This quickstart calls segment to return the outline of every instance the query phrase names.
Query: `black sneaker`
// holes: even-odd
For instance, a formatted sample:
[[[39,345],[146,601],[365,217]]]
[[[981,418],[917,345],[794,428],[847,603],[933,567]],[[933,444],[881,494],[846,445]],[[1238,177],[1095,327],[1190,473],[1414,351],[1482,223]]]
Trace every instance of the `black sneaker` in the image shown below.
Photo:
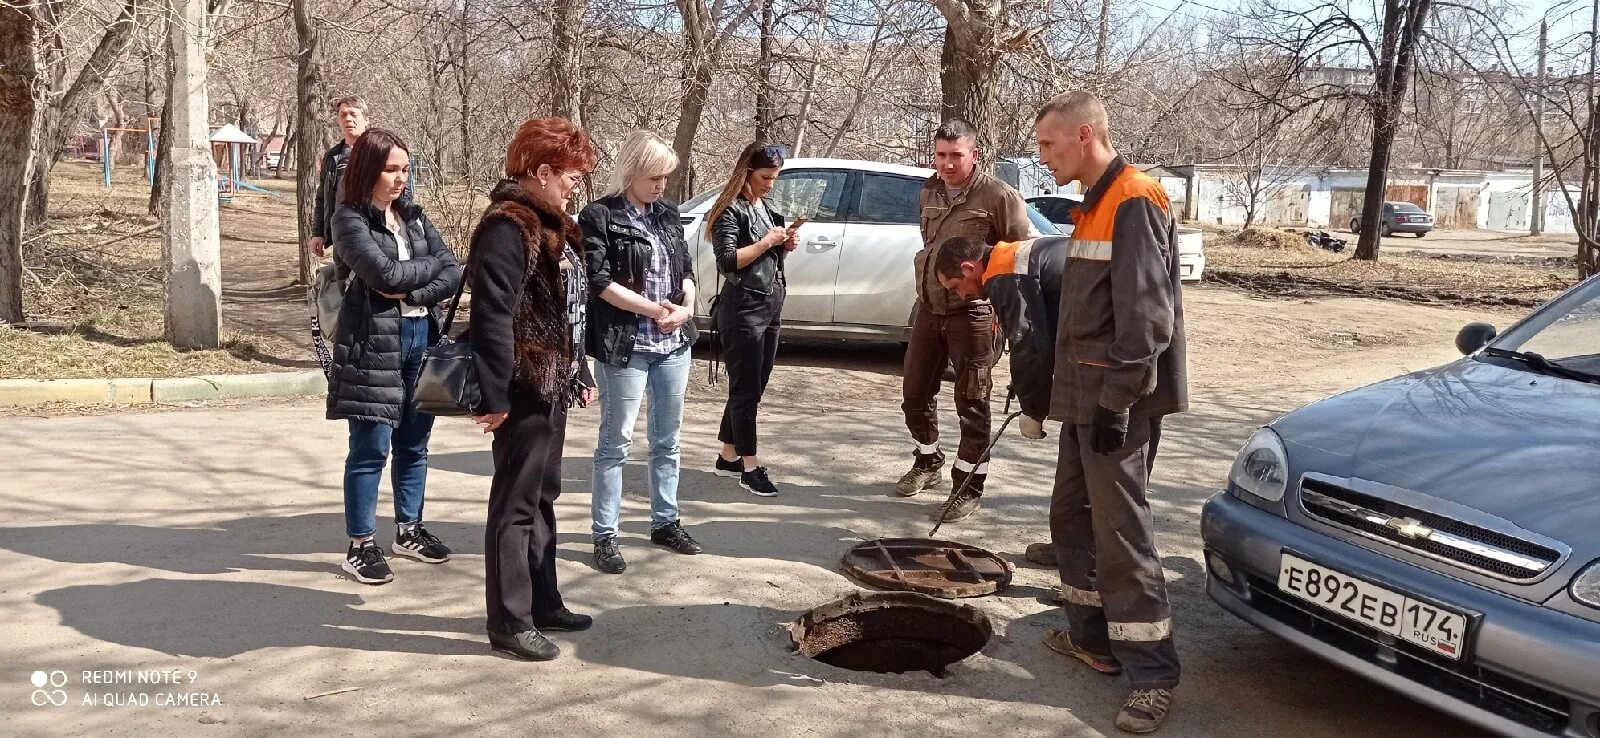
[[[408,528],[397,526],[396,538],[392,546],[393,555],[404,556],[428,563],[442,563],[449,560],[452,552],[442,541],[426,529],[420,522]]]
[[[358,582],[373,585],[386,583],[393,580],[393,574],[379,546],[373,540],[366,540],[358,546],[352,543],[348,549],[346,558],[341,567],[348,574]]]
[[[493,650],[503,652],[526,660],[547,661],[557,658],[560,654],[560,648],[537,630],[531,630],[510,634],[489,630],[488,635]]]
[[[742,463],[742,457],[737,457],[731,461],[723,459],[719,454],[716,459],[714,470],[716,476],[732,478],[740,478],[744,471]]]
[[[651,532],[651,542],[669,548],[681,554],[691,555],[702,553],[703,547],[683,529],[677,520],[666,525],[655,528]]]
[[[589,616],[574,613],[564,607],[543,617],[534,617],[534,623],[539,629],[575,632],[587,630],[592,626],[593,618]]]
[[[610,574],[620,574],[626,569],[626,563],[617,545],[615,536],[609,535],[594,540],[594,550],[593,554],[596,565],[602,572]]]
[[[742,471],[740,486],[755,495],[762,497],[774,497],[779,494],[779,490],[769,479],[766,467],[759,467],[752,470]]]

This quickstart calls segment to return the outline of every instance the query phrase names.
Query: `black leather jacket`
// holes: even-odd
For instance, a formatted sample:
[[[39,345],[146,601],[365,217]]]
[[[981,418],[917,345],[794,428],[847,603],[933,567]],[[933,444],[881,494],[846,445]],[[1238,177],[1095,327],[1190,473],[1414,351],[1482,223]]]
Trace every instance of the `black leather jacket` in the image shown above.
[[[582,233],[590,292],[587,353],[603,363],[624,367],[631,357],[638,330],[639,315],[610,304],[598,296],[605,288],[615,283],[642,295],[651,256],[651,241],[629,218],[624,195],[610,195],[589,204],[579,215],[578,224]],[[668,299],[677,304],[684,304],[685,294],[681,287],[685,279],[694,278],[678,207],[664,198],[654,205],[661,231],[658,235],[671,250],[672,282],[675,287]],[[681,329],[684,340],[691,345],[697,340],[698,332],[692,321]]]
[[[740,194],[712,223],[712,246],[718,270],[728,282],[757,293],[768,294],[772,292],[776,281],[781,278],[783,258],[786,252],[781,246],[770,249],[742,269],[737,268],[736,249],[751,245],[767,235],[767,226],[760,221],[754,204]],[[783,216],[770,208],[765,207],[772,226],[782,227],[786,224]]]

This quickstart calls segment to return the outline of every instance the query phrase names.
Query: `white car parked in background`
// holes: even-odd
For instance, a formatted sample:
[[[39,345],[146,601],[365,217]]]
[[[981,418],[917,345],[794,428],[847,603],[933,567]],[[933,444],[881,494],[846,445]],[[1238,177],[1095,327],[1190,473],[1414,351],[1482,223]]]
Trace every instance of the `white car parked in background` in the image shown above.
[[[926,180],[935,173],[931,169],[857,160],[801,158],[788,160],[766,201],[790,221],[801,216],[811,219],[798,230],[799,247],[784,258],[787,295],[782,317],[785,332],[812,337],[877,341],[906,341],[916,298],[913,257],[921,247],[919,194]],[[694,312],[701,326],[709,324],[710,303],[721,287],[704,220],[721,186],[685,201],[680,210],[699,288]],[[1035,236],[1060,234],[1053,224],[1030,207],[1029,214]]]
[[[1180,277],[1181,281],[1198,281],[1202,279],[1205,262],[1202,230],[1198,228],[1179,225],[1175,230],[1179,256]],[[1073,229],[1071,209],[1082,204],[1081,196],[1069,194],[1047,194],[1028,197],[1027,202],[1052,221],[1063,233],[1070,234]]]

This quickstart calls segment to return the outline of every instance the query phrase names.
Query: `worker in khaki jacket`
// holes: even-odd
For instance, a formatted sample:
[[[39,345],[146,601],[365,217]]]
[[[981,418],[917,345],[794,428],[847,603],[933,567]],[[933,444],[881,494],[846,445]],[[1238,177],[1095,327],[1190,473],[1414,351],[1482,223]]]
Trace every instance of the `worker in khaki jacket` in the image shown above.
[[[955,365],[955,405],[960,421],[960,445],[950,474],[953,486],[966,485],[964,494],[934,511],[934,518],[952,521],[966,517],[979,506],[987,470],[985,454],[990,438],[990,372],[996,335],[993,308],[987,301],[968,299],[941,285],[934,265],[943,242],[957,236],[971,237],[990,245],[1003,241],[1019,241],[1028,237],[1030,226],[1022,195],[993,176],[977,169],[981,153],[976,147],[976,132],[968,122],[950,119],[934,133],[936,176],[930,177],[920,194],[920,225],[925,247],[914,256],[917,300],[903,374],[903,411],[915,448],[912,468],[899,480],[897,492],[910,497],[938,484],[945,457],[939,447],[937,401],[946,365]]]
[[[1146,493],[1164,416],[1187,410],[1181,292],[1168,198],[1159,183],[1126,163],[1112,147],[1104,105],[1090,92],[1070,92],[1050,100],[1035,119],[1040,158],[1059,184],[1077,181],[1088,190],[1077,212],[1062,283],[1050,417],[1063,423],[1049,522],[1070,629],[1050,632],[1045,644],[1105,674],[1127,674],[1130,691],[1115,721],[1117,728],[1133,733],[1151,733],[1165,721],[1179,676],[1168,596]]]

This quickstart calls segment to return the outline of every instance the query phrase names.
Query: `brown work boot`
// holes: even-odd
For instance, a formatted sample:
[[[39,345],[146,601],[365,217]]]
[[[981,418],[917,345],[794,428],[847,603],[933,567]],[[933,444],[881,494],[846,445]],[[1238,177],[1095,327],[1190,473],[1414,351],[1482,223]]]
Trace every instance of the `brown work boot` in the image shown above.
[[[1047,647],[1058,653],[1077,659],[1099,673],[1111,676],[1121,675],[1123,669],[1113,656],[1094,652],[1075,644],[1067,630],[1051,630],[1045,635],[1044,642]]]
[[[1058,562],[1053,544],[1049,542],[1032,543],[1025,548],[1024,559],[1029,562],[1044,567],[1056,567]]]
[[[981,504],[981,496],[971,491],[966,491],[952,500],[946,502],[933,512],[931,518],[937,522],[953,522],[961,520],[971,515]]]
[[[907,497],[915,496],[924,490],[938,486],[942,482],[941,471],[945,461],[945,455],[937,450],[931,454],[914,453],[915,461],[913,466],[899,481],[896,486],[896,491],[899,495]]]
[[[1172,701],[1172,691],[1167,689],[1135,689],[1130,691],[1123,706],[1115,718],[1115,727],[1126,732],[1140,734],[1151,733],[1159,729],[1167,717]]]

